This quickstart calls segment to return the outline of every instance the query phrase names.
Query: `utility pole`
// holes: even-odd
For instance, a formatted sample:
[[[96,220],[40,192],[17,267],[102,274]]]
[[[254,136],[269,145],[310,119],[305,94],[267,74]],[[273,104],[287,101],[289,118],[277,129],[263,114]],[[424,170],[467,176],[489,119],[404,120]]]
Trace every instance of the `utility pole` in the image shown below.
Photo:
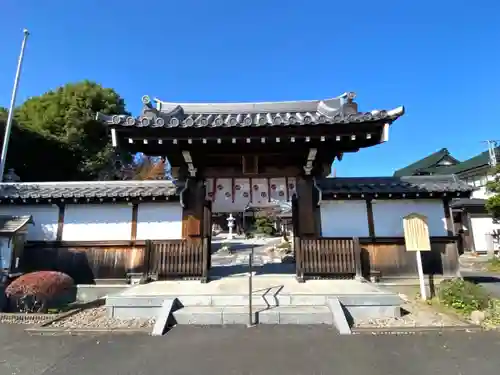
[[[493,169],[494,168],[496,167],[498,162],[499,162],[497,159],[497,155],[498,141],[494,140],[487,140],[489,156],[490,165]]]
[[[4,138],[0,160],[0,182],[2,182],[4,178],[5,167],[8,148],[12,127],[13,115],[18,88],[24,55],[26,43],[30,32],[26,29],[23,30],[24,35],[21,47],[14,83],[8,115],[7,122],[6,122]]]

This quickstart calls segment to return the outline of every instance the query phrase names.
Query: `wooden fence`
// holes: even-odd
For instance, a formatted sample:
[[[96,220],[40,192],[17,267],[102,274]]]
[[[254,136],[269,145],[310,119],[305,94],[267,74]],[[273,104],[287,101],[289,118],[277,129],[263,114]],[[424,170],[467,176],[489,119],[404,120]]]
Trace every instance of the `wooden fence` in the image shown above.
[[[145,273],[149,276],[159,279],[171,279],[178,278],[199,279],[203,282],[208,281],[208,274],[210,251],[208,238],[204,238],[199,240],[180,240],[158,241],[146,241],[145,258]]]
[[[303,239],[295,238],[296,267],[298,280],[302,281],[306,278],[352,278],[357,275],[361,275],[360,245],[358,238],[331,238],[309,239]]]

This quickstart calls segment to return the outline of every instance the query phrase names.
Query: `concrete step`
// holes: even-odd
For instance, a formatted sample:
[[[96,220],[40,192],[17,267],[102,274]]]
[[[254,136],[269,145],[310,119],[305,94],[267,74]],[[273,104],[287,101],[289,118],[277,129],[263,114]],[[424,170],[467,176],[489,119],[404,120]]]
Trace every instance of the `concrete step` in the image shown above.
[[[253,307],[253,322],[261,324],[302,324],[306,325],[321,324],[333,325],[333,315],[329,307],[325,306],[281,306],[268,308],[257,306]],[[173,312],[176,323],[180,325],[190,324],[197,325],[227,325],[231,324],[240,325],[245,325],[249,323],[249,319],[248,308],[244,306],[188,306]]]

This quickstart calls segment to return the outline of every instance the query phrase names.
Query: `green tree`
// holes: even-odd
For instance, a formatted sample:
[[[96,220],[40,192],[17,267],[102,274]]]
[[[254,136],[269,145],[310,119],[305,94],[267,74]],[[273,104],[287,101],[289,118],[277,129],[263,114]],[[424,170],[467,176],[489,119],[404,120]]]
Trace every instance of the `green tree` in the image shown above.
[[[66,180],[83,179],[87,180],[100,179],[115,179],[120,166],[119,159],[110,145],[110,139],[106,125],[95,120],[95,116],[98,111],[107,114],[128,114],[125,108],[124,100],[112,89],[103,87],[95,82],[83,81],[81,82],[68,84],[39,96],[30,98],[15,110],[15,118],[22,128],[39,135],[45,139],[58,142],[72,154],[75,162],[74,172],[67,176]],[[51,167],[57,168],[59,166],[55,165]]]
[[[500,220],[500,166],[498,166],[494,172],[494,179],[487,184],[487,190],[494,194],[487,200],[486,204],[486,208],[496,221]]]
[[[6,168],[5,173],[10,168],[14,168],[17,174],[21,177],[22,181],[58,181],[67,179],[67,176],[74,175],[74,167],[78,161],[75,158],[74,154],[63,144],[52,138],[47,138],[35,132],[21,127],[14,120],[11,132],[8,150]],[[2,146],[4,137],[5,125],[7,117],[7,110],[0,107],[0,146]]]

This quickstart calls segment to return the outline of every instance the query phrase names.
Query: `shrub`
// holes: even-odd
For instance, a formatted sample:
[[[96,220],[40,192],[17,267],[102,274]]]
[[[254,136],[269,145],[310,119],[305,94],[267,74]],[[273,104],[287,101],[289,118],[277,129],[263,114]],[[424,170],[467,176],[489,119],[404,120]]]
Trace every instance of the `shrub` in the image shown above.
[[[487,266],[488,271],[493,272],[500,272],[500,259],[496,257],[488,261]]]
[[[23,275],[15,280],[6,288],[5,293],[11,302],[11,306],[15,305],[18,311],[27,312],[43,312],[47,310],[49,303],[64,295],[73,287],[74,283],[73,279],[66,274],[54,271],[38,271]]]
[[[268,235],[272,235],[275,233],[274,222],[271,217],[265,216],[260,217],[256,218],[255,223],[255,229],[257,233],[265,234]]]
[[[461,279],[454,279],[452,280],[446,280],[440,283],[438,291],[438,296],[441,303],[456,310],[465,314],[469,314],[475,310],[483,310],[489,307],[490,297],[483,287]]]

